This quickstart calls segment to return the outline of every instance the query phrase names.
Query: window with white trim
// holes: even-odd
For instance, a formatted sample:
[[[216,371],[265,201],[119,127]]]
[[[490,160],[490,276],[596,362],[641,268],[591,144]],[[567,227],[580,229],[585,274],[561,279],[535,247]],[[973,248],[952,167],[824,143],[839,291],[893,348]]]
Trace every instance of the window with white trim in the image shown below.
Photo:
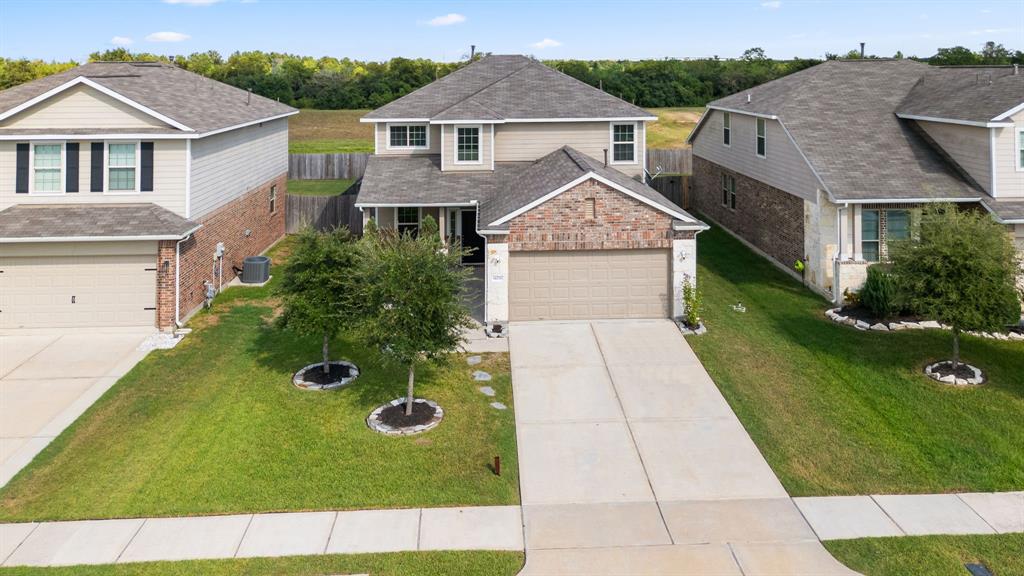
[[[34,144],[32,148],[33,158],[33,180],[32,191],[36,193],[51,194],[63,192],[63,179],[62,175],[63,165],[63,145],[59,143],[54,144],[48,143],[46,144]]]
[[[635,124],[631,123],[625,124],[616,124],[612,123],[612,163],[634,163],[636,160],[636,145]]]
[[[108,179],[107,190],[111,192],[132,192],[137,191],[138,159],[139,159],[137,143],[107,143],[107,165]]]
[[[760,157],[766,157],[766,120],[763,118],[756,118],[756,154]]]
[[[276,184],[270,187],[269,196],[269,212],[272,214],[276,212],[277,193],[277,189]]]
[[[731,210],[735,210],[736,206],[736,185],[734,177],[723,173],[721,176],[722,190],[722,205],[731,209]]]
[[[388,125],[389,135],[388,148],[427,148],[429,145],[427,125]]]
[[[1024,130],[1019,130],[1017,134],[1018,162],[1017,166],[1018,170],[1024,170]]]
[[[862,223],[862,241],[861,252],[865,261],[876,262],[880,260],[881,254],[881,224],[880,211],[876,210],[863,210],[861,215]]]
[[[419,208],[415,207],[398,207],[396,210],[396,227],[400,235],[410,234],[415,236],[419,233],[420,219]]]
[[[480,142],[480,127],[476,126],[456,126],[456,163],[481,163]]]
[[[730,112],[723,112],[723,143],[726,147],[731,145],[731,116]]]

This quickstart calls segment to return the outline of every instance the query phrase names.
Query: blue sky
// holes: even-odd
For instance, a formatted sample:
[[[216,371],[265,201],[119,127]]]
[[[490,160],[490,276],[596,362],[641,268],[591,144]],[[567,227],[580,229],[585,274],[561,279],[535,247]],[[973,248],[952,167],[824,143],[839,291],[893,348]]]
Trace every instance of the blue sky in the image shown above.
[[[735,57],[751,46],[762,46],[770,57],[820,57],[826,52],[844,53],[865,41],[869,52],[888,56],[899,50],[908,55],[928,56],[939,46],[963,45],[977,49],[987,40],[994,40],[1014,49],[1024,49],[1024,1],[869,1],[813,2],[789,0],[679,1],[489,1],[485,2],[387,1],[182,0],[82,1],[0,0],[0,56],[83,61],[90,52],[121,45],[133,50],[169,54],[184,54],[212,49],[227,55],[236,50],[259,50],[380,60],[398,56],[454,60],[467,53],[472,43],[485,52],[533,54],[541,58]]]

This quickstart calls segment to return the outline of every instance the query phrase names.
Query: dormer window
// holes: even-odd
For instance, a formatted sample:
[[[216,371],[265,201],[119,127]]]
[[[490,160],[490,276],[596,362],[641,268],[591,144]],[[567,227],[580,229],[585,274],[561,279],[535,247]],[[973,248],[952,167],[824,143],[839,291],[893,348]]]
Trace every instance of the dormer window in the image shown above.
[[[389,124],[388,127],[389,134],[388,149],[423,149],[429,147],[429,138],[427,126],[422,124],[397,125]]]
[[[612,163],[636,163],[636,138],[635,129],[636,127],[634,123],[622,123],[624,124],[612,123]]]
[[[728,112],[723,112],[723,143],[726,147],[731,145],[731,114]]]

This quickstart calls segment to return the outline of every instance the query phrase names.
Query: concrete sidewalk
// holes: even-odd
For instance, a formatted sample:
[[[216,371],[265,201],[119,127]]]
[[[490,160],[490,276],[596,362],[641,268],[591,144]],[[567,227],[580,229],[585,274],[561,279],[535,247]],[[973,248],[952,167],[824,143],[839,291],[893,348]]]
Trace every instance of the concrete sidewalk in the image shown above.
[[[0,525],[0,565],[5,566],[50,566],[228,558],[446,550],[523,550],[522,514],[518,506],[492,507],[440,508],[310,512],[169,518],[96,520]]]

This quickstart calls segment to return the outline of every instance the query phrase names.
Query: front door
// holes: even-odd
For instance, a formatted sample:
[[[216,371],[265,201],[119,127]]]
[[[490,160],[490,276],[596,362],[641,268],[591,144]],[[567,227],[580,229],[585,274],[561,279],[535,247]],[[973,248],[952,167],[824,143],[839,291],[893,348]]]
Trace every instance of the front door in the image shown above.
[[[476,228],[476,210],[460,210],[460,221],[462,236],[462,247],[471,252],[463,258],[463,264],[482,264],[484,261],[484,251],[485,243],[484,238],[477,233]]]

